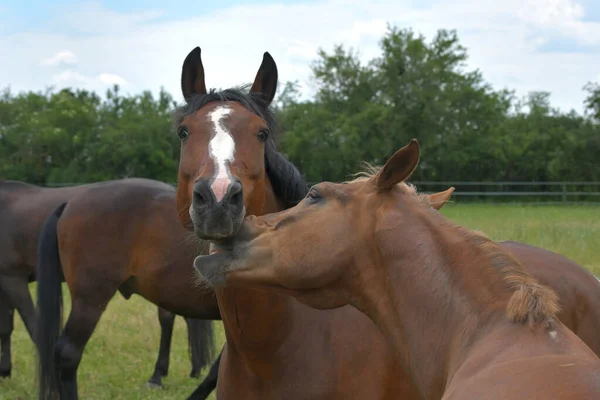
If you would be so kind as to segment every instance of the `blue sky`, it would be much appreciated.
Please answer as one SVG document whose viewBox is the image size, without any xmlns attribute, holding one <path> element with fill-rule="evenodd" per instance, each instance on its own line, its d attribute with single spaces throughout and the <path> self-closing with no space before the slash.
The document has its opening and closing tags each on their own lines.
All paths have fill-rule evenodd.
<svg viewBox="0 0 600 400">
<path fill-rule="evenodd" d="M 277 62 L 281 80 L 299 80 L 306 98 L 314 92 L 309 66 L 319 48 L 329 50 L 338 43 L 357 48 L 365 62 L 379 54 L 378 42 L 388 22 L 401 27 L 410 27 L 430 38 L 438 28 L 456 29 L 470 56 L 468 67 L 480 69 L 486 79 L 498 88 L 509 87 L 522 96 L 533 90 L 551 91 L 553 103 L 563 109 L 581 111 L 584 95 L 582 88 L 588 81 L 600 81 L 600 0 L 412 0 L 278 0 L 191 1 L 187 0 L 27 1 L 4 0 L 0 5 L 0 53 L 4 61 L 0 64 L 0 88 L 10 86 L 13 91 L 43 90 L 47 87 L 81 87 L 102 92 L 116 82 L 126 91 L 133 93 L 146 89 L 157 91 L 163 86 L 179 100 L 179 77 L 182 60 L 194 46 L 201 46 L 209 87 L 224 87 L 252 81 L 265 50 L 269 51 Z"/>
</svg>

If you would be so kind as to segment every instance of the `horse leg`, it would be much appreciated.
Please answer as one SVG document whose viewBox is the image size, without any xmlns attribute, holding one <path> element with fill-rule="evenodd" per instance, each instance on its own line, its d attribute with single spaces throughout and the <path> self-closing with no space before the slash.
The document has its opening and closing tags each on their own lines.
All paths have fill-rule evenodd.
<svg viewBox="0 0 600 400">
<path fill-rule="evenodd" d="M 223 348 L 221 352 L 211 367 L 208 374 L 198 387 L 194 391 L 188 398 L 187 400 L 203 400 L 207 399 L 211 392 L 215 389 L 217 384 L 218 372 L 220 364 L 221 357 L 223 350 Z"/>
<path fill-rule="evenodd" d="M 158 315 L 161 331 L 159 353 L 158 357 L 152 377 L 147 381 L 147 386 L 151 388 L 158 388 L 162 387 L 162 377 L 168 376 L 169 363 L 171 342 L 175 319 L 175 315 L 172 313 L 159 307 L 158 310 Z"/>
<path fill-rule="evenodd" d="M 92 302 L 77 296 L 72 299 L 72 309 L 64 329 L 56 343 L 54 349 L 54 357 L 59 377 L 60 397 L 62 399 L 74 400 L 78 399 L 77 381 L 77 370 L 80 363 L 84 349 L 109 301 L 116 291 L 116 287 L 113 291 L 106 290 L 109 288 L 102 288 L 102 297 L 97 292 L 94 297 L 96 301 Z"/>
<path fill-rule="evenodd" d="M 0 290 L 0 367 L 0 378 L 6 378 L 11 376 L 12 363 L 11 362 L 11 336 L 14 326 L 14 309 L 8 300 L 4 292 Z"/>
<path fill-rule="evenodd" d="M 36 321 L 36 312 L 28 286 L 29 282 L 28 276 L 25 274 L 13 274 L 0 277 L 0 289 L 5 295 L 12 307 L 17 309 L 32 340 L 34 340 L 34 336 Z"/>
</svg>

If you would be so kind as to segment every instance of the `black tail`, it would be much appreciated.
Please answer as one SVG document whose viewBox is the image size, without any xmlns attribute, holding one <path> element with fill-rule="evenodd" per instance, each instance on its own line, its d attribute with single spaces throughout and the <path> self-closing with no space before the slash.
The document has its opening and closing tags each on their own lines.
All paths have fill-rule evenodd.
<svg viewBox="0 0 600 400">
<path fill-rule="evenodd" d="M 215 388 L 216 388 L 221 357 L 223 349 L 214 363 L 211 367 L 207 375 L 203 381 L 194 391 L 186 400 L 206 400 L 210 395 Z"/>
<path fill-rule="evenodd" d="M 213 325 L 211 320 L 205 320 L 189 318 L 185 318 L 188 329 L 188 334 L 189 352 L 192 364 L 192 370 L 195 377 L 199 376 L 201 369 L 209 365 L 212 359 L 214 351 L 214 338 Z"/>
<path fill-rule="evenodd" d="M 36 337 L 36 342 L 39 354 L 39 399 L 57 398 L 59 393 L 57 372 L 54 361 L 54 347 L 60 333 L 62 325 L 62 313 L 63 309 L 61 284 L 63 280 L 62 268 L 59 256 L 57 230 L 57 224 L 67 204 L 63 203 L 48 217 L 41 231 L 38 249 L 38 258 L 36 267 L 37 289 L 37 299 L 38 319 Z"/>
</svg>

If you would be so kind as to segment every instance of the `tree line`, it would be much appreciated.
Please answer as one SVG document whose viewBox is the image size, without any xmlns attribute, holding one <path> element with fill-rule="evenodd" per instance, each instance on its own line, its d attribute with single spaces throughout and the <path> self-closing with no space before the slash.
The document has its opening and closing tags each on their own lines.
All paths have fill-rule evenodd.
<svg viewBox="0 0 600 400">
<path fill-rule="evenodd" d="M 358 170 L 360 162 L 379 164 L 414 137 L 419 138 L 423 156 L 413 180 L 445 181 L 600 181 L 600 85 L 591 82 L 581 89 L 586 92 L 585 112 L 561 111 L 552 106 L 549 92 L 533 92 L 519 99 L 512 90 L 494 88 L 486 82 L 481 71 L 466 69 L 468 54 L 454 30 L 439 30 L 431 41 L 414 31 L 390 26 L 380 42 L 381 55 L 366 63 L 361 63 L 354 49 L 338 45 L 331 52 L 321 51 L 311 66 L 317 93 L 309 100 L 300 100 L 297 82 L 289 82 L 282 86 L 274 105 L 280 123 L 279 148 L 299 167 L 308 181 L 342 181 Z M 180 144 L 173 130 L 171 113 L 176 104 L 172 96 L 163 90 L 155 97 L 148 91 L 135 95 L 122 95 L 117 85 L 102 97 L 90 91 L 68 89 L 14 94 L 7 87 L 0 95 L 0 178 L 20 180 L 36 184 L 81 183 L 136 176 L 175 183 Z"/>
</svg>

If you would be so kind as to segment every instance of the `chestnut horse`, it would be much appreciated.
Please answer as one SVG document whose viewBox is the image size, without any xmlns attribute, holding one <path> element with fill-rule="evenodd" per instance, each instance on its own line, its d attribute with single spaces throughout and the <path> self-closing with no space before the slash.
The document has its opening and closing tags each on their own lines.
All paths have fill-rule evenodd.
<svg viewBox="0 0 600 400">
<path fill-rule="evenodd" d="M 236 240 L 218 240 L 212 255 L 197 258 L 194 265 L 213 286 L 249 287 L 290 295 L 307 305 L 320 309 L 332 309 L 350 304 L 369 316 L 381 330 L 424 399 L 515 399 L 519 398 L 586 399 L 600 398 L 600 358 L 556 317 L 559 307 L 556 291 L 541 284 L 508 252 L 482 234 L 456 225 L 432 209 L 426 196 L 418 195 L 413 187 L 404 182 L 416 168 L 419 160 L 419 144 L 414 138 L 410 144 L 396 152 L 378 172 L 345 184 L 323 183 L 313 186 L 304 200 L 295 207 L 280 213 L 247 219 Z"/>
<path fill-rule="evenodd" d="M 401 368 L 385 339 L 370 320 L 352 307 L 325 312 L 314 310 L 289 297 L 253 290 L 224 288 L 216 291 L 227 341 L 222 353 L 217 390 L 218 400 L 319 399 L 397 399 L 399 394 L 412 391 L 411 387 L 395 378 Z M 177 132 L 182 141 L 177 190 L 177 207 L 181 222 L 201 239 L 225 238 L 236 233 L 245 215 L 259 215 L 284 209 L 294 205 L 304 197 L 308 189 L 299 172 L 275 147 L 275 120 L 269 106 L 275 95 L 277 84 L 277 67 L 271 56 L 266 52 L 250 90 L 232 89 L 207 92 L 199 47 L 189 53 L 183 64 L 181 84 L 186 104 L 176 111 Z"/>
<path fill-rule="evenodd" d="M 98 185 L 92 184 L 59 188 L 46 188 L 17 181 L 0 181 L 0 338 L 1 342 L 0 377 L 7 377 L 11 375 L 11 347 L 10 343 L 13 326 L 14 308 L 18 311 L 31 338 L 35 329 L 35 309 L 27 284 L 35 280 L 35 268 L 39 235 L 44 221 L 57 206 L 91 187 Z M 161 331 L 159 354 L 154 372 L 148 383 L 161 386 L 161 379 L 168 371 L 170 347 L 175 315 L 159 307 L 158 312 Z M 191 376 L 196 376 L 200 373 L 201 363 L 198 355 L 205 340 L 196 336 L 196 324 L 193 320 L 189 334 L 192 364 Z"/>
<path fill-rule="evenodd" d="M 77 399 L 76 373 L 85 346 L 109 301 L 118 291 L 128 300 L 134 293 L 159 306 L 161 321 L 161 350 L 166 349 L 166 355 L 157 362 L 155 378 L 168 375 L 168 353 L 173 325 L 173 313 L 186 317 L 190 339 L 194 341 L 193 346 L 198 370 L 209 363 L 213 344 L 212 322 L 205 319 L 221 319 L 213 292 L 199 293 L 189 280 L 193 277 L 192 258 L 204 249 L 201 243 L 189 240 L 190 234 L 182 228 L 177 217 L 175 203 L 175 190 L 171 185 L 151 180 L 134 178 L 104 182 L 78 187 L 74 193 L 50 215 L 41 231 L 37 274 L 38 282 L 38 307 L 39 315 L 37 341 L 40 357 L 40 399 L 52 398 L 60 392 L 62 399 Z M 62 306 L 61 281 L 66 281 L 71 294 L 72 309 L 63 332 L 59 335 Z M 51 195 L 43 191 L 30 195 L 39 202 L 51 201 Z M 199 391 L 192 398 L 206 398 L 216 384 L 214 374 L 207 392 L 202 395 Z"/>
</svg>

